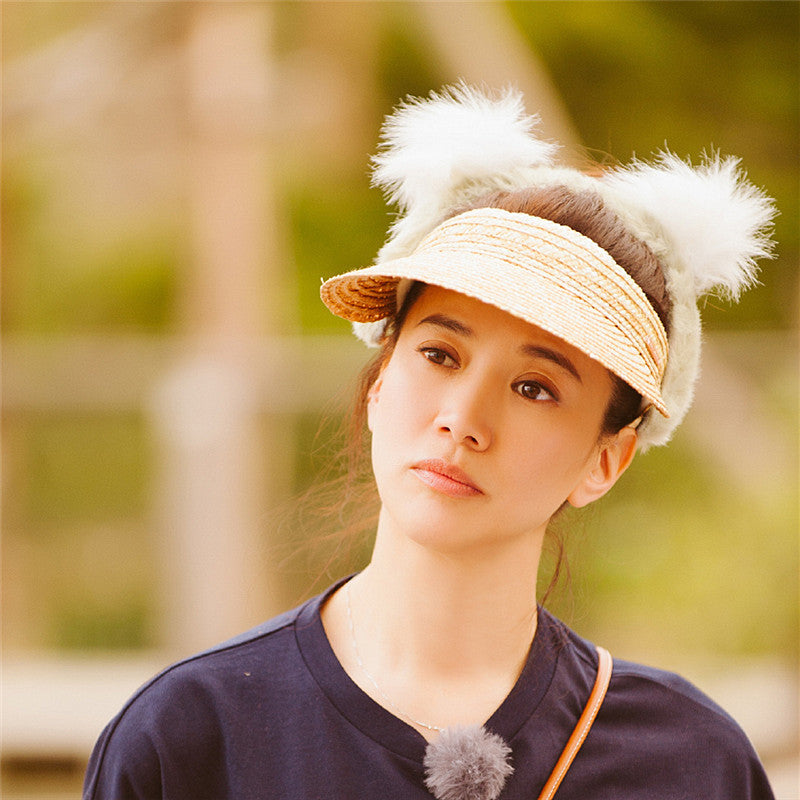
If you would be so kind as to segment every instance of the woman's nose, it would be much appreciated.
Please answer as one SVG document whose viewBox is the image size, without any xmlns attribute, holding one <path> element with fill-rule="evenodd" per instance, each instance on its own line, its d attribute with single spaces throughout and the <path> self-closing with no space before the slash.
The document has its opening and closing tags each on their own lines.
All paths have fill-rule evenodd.
<svg viewBox="0 0 800 800">
<path fill-rule="evenodd" d="M 440 433 L 451 436 L 457 444 L 466 446 L 477 451 L 484 451 L 491 445 L 493 437 L 492 415 L 493 415 L 492 401 L 485 390 L 474 382 L 465 382 L 461 385 L 452 387 L 438 415 L 437 423 Z"/>
</svg>

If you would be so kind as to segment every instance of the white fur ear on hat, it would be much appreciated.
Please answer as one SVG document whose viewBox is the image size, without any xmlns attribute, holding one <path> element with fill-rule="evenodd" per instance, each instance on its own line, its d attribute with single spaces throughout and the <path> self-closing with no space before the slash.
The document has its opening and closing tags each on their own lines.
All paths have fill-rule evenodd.
<svg viewBox="0 0 800 800">
<path fill-rule="evenodd" d="M 352 322 L 351 326 L 354 335 L 369 347 L 376 348 L 380 346 L 385 334 L 387 323 L 386 318 L 371 322 Z"/>
<path fill-rule="evenodd" d="M 526 114 L 521 93 L 508 88 L 495 99 L 464 84 L 431 93 L 428 99 L 409 99 L 387 118 L 382 130 L 381 151 L 373 158 L 374 170 L 373 183 L 386 191 L 388 200 L 396 204 L 404 214 L 419 205 L 437 203 L 441 208 L 452 205 L 449 198 L 467 183 L 478 184 L 488 179 L 493 185 L 505 176 L 511 179 L 525 166 L 550 163 L 557 146 L 532 137 L 531 132 L 539 118 Z"/>
<path fill-rule="evenodd" d="M 747 288 L 756 282 L 757 260 L 772 255 L 773 243 L 769 237 L 769 227 L 776 212 L 772 200 L 746 179 L 736 158 L 709 157 L 700 167 L 694 167 L 670 153 L 661 153 L 653 164 L 638 162 L 609 172 L 600 179 L 604 187 L 611 190 L 615 208 L 634 235 L 647 243 L 664 266 L 666 283 L 673 305 L 670 323 L 669 357 L 662 385 L 662 396 L 670 414 L 669 419 L 649 412 L 638 431 L 641 451 L 666 443 L 689 410 L 699 369 L 701 330 L 697 301 L 700 296 L 713 292 L 734 300 Z"/>
<path fill-rule="evenodd" d="M 424 236 L 439 224 L 447 211 L 489 191 L 526 185 L 533 170 L 550 165 L 558 145 L 537 138 L 533 132 L 540 118 L 525 113 L 522 93 L 510 87 L 491 96 L 462 82 L 422 99 L 412 98 L 400 105 L 384 122 L 378 154 L 373 158 L 373 184 L 383 189 L 389 202 L 397 205 L 400 215 L 391 228 L 390 237 L 379 252 L 376 264 L 409 255 Z M 353 323 L 354 334 L 373 347 L 379 343 L 387 321 L 374 323 Z"/>
<path fill-rule="evenodd" d="M 409 99 L 386 119 L 382 131 L 380 151 L 373 159 L 373 184 L 382 188 L 390 202 L 397 204 L 402 215 L 392 228 L 392 236 L 379 255 L 378 261 L 407 255 L 424 235 L 440 222 L 443 212 L 489 190 L 525 185 L 525 177 L 531 167 L 549 165 L 558 146 L 532 136 L 539 117 L 526 115 L 521 92 L 508 87 L 494 98 L 462 83 L 431 94 L 427 99 Z"/>
<path fill-rule="evenodd" d="M 754 284 L 758 259 L 771 256 L 773 245 L 767 230 L 775 214 L 773 202 L 739 171 L 739 159 L 731 157 L 723 159 L 718 155 L 710 157 L 697 168 L 668 152 L 660 154 L 653 164 L 634 162 L 627 167 L 611 171 L 602 180 L 623 198 L 626 207 L 638 209 L 657 222 L 667 242 L 671 258 L 692 274 L 696 297 L 712 292 L 736 300 L 743 290 Z"/>
</svg>

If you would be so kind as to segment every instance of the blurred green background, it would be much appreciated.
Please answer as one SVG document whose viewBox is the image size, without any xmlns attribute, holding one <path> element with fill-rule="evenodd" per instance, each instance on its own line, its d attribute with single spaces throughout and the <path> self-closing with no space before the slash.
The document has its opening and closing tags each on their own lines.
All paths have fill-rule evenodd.
<svg viewBox="0 0 800 800">
<path fill-rule="evenodd" d="M 350 345 L 347 324 L 329 315 L 317 298 L 320 278 L 371 262 L 392 218 L 366 172 L 382 118 L 404 94 L 421 95 L 459 77 L 545 88 L 591 156 L 603 162 L 647 156 L 665 147 L 696 160 L 712 148 L 740 156 L 751 180 L 778 199 L 777 258 L 762 265 L 761 283 L 734 308 L 714 299 L 704 302 L 708 365 L 695 410 L 670 445 L 641 457 L 614 492 L 587 513 L 565 521 L 573 576 L 553 603 L 581 633 L 628 657 L 679 666 L 686 656 L 775 657 L 796 668 L 798 653 L 798 197 L 800 6 L 794 2 L 226 3 L 3 2 L 2 303 L 3 363 L 3 631 L 5 655 L 36 652 L 82 653 L 170 648 L 160 621 L 164 602 L 158 479 L 162 449 L 153 430 L 152 393 L 183 351 L 201 352 L 206 336 L 225 339 L 225 326 L 204 323 L 203 293 L 196 293 L 198 250 L 190 201 L 198 140 L 221 147 L 231 129 L 242 148 L 260 147 L 263 183 L 269 186 L 269 235 L 277 244 L 264 299 L 252 300 L 258 322 L 243 334 L 335 344 L 353 365 L 367 357 Z M 257 405 L 266 471 L 272 468 L 277 430 L 284 460 L 263 508 L 263 560 L 276 588 L 250 613 L 253 621 L 311 593 L 364 557 L 369 545 L 355 543 L 352 558 L 324 538 L 319 520 L 295 529 L 292 498 L 329 467 L 327 431 L 336 431 L 352 375 L 320 378 L 313 357 L 292 373 L 292 397 L 313 391 L 320 402 Z M 224 72 L 226 37 L 196 33 L 197 13 L 255 14 L 264 86 L 244 86 L 230 115 L 203 121 L 191 91 L 192 47 L 216 48 L 222 66 L 206 65 L 206 76 Z"/>
</svg>

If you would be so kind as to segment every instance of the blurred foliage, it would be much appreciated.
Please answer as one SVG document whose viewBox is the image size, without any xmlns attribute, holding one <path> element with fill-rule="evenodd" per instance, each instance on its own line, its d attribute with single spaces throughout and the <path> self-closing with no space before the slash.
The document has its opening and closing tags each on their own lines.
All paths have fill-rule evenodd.
<svg viewBox="0 0 800 800">
<path fill-rule="evenodd" d="M 151 511 L 149 498 L 152 463 L 147 426 L 141 414 L 63 414 L 23 414 L 4 421 L 6 482 L 16 490 L 4 496 L 5 555 L 23 571 L 37 576 L 20 600 L 25 605 L 27 618 L 44 646 L 73 649 L 151 646 L 154 636 L 154 592 L 157 573 L 153 568 L 147 524 Z M 6 633 L 16 627 L 6 621 Z M 7 583 L 5 591 L 15 592 Z"/>
<path fill-rule="evenodd" d="M 376 82 L 379 95 L 377 109 L 382 118 L 392 110 L 400 99 L 409 96 L 418 97 L 427 95 L 430 90 L 438 87 L 442 82 L 442 76 L 438 74 L 436 59 L 426 35 L 426 30 L 415 13 L 413 3 L 389 3 L 383 26 L 376 69 Z"/>
<path fill-rule="evenodd" d="M 150 594 L 143 591 L 131 594 L 125 594 L 111 601 L 107 598 L 97 600 L 84 597 L 72 590 L 66 598 L 53 607 L 48 619 L 47 644 L 55 649 L 83 651 L 152 647 L 154 643 L 153 624 L 154 609 Z"/>
<path fill-rule="evenodd" d="M 3 60 L 17 58 L 59 37 L 69 30 L 94 21 L 107 3 L 97 2 L 64 2 L 54 1 L 15 3 L 6 1 L 2 3 Z M 13 5 L 24 6 L 24 14 L 18 15 L 14 13 Z"/>
<path fill-rule="evenodd" d="M 386 209 L 377 191 L 370 191 L 365 182 L 343 176 L 334 182 L 326 183 L 319 181 L 313 184 L 297 183 L 288 190 L 287 203 L 292 222 L 291 237 L 294 261 L 297 266 L 297 289 L 299 318 L 302 330 L 307 333 L 342 332 L 344 327 L 341 320 L 333 316 L 319 300 L 319 287 L 322 278 L 370 264 L 382 242 L 388 218 Z"/>
<path fill-rule="evenodd" d="M 27 431 L 22 448 L 14 456 L 24 460 L 28 478 L 24 493 L 12 502 L 22 506 L 22 514 L 34 527 L 73 524 L 78 521 L 97 522 L 112 519 L 138 517 L 147 512 L 148 477 L 152 466 L 148 444 L 147 428 L 143 416 L 120 414 L 99 416 L 95 414 L 71 415 L 60 414 L 29 418 L 25 424 Z"/>
<path fill-rule="evenodd" d="M 149 232 L 133 231 L 107 245 L 93 245 L 47 223 L 47 193 L 53 189 L 42 179 L 16 166 L 4 171 L 2 194 L 3 262 L 13 266 L 2 271 L 1 317 L 3 330 L 45 334 L 86 333 L 95 332 L 109 334 L 127 331 L 156 332 L 169 330 L 174 319 L 178 272 L 175 261 L 176 243 L 157 225 Z"/>
</svg>

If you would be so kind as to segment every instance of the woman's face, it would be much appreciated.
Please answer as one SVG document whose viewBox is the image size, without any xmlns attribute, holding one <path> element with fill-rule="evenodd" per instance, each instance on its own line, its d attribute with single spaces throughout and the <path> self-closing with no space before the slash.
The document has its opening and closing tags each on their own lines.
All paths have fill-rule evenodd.
<svg viewBox="0 0 800 800">
<path fill-rule="evenodd" d="M 373 468 L 382 502 L 382 520 L 419 542 L 443 550 L 486 545 L 543 532 L 550 518 L 566 501 L 582 506 L 606 492 L 628 464 L 635 448 L 635 432 L 623 436 L 622 450 L 614 437 L 600 440 L 599 431 L 612 386 L 610 375 L 604 367 L 564 341 L 497 308 L 449 290 L 428 285 L 410 309 L 393 352 L 370 393 L 368 417 L 372 438 Z"/>
</svg>

